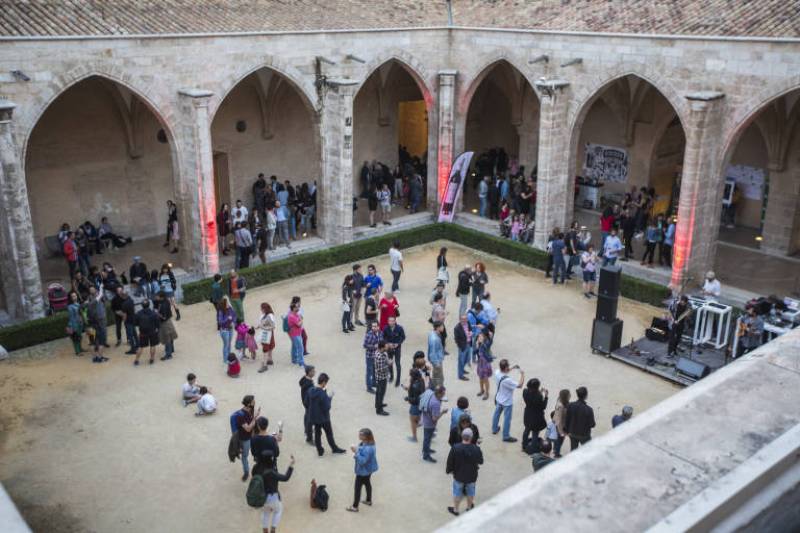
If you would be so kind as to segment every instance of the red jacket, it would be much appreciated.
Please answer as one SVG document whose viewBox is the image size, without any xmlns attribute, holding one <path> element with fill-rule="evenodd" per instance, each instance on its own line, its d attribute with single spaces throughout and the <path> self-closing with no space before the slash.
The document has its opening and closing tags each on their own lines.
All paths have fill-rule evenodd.
<svg viewBox="0 0 800 533">
<path fill-rule="evenodd" d="M 612 230 L 615 220 L 615 216 L 611 215 L 607 217 L 600 216 L 601 232 L 609 232 Z"/>
<path fill-rule="evenodd" d="M 73 239 L 67 239 L 64 243 L 63 248 L 63 252 L 68 262 L 78 262 L 78 249 Z"/>
</svg>

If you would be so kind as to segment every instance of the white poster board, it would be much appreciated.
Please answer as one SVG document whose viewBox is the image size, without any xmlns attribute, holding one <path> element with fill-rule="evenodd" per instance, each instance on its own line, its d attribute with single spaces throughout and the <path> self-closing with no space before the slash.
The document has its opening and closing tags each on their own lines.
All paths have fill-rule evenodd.
<svg viewBox="0 0 800 533">
<path fill-rule="evenodd" d="M 622 183 L 627 182 L 628 168 L 628 155 L 626 150 L 622 148 L 590 143 L 587 143 L 585 147 L 585 159 L 583 169 L 583 177 L 588 180 L 593 179 L 598 181 Z"/>
<path fill-rule="evenodd" d="M 744 197 L 751 200 L 761 200 L 763 195 L 763 189 L 765 182 L 765 173 L 763 169 L 741 165 L 729 165 L 726 171 L 726 178 L 735 182 L 737 187 L 742 191 Z"/>
</svg>

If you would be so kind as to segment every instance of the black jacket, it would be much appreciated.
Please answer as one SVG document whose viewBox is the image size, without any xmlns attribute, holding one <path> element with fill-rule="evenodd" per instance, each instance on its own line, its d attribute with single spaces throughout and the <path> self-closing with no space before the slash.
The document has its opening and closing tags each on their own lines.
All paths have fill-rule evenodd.
<svg viewBox="0 0 800 533">
<path fill-rule="evenodd" d="M 145 335 L 154 335 L 158 333 L 160 326 L 160 319 L 156 313 L 150 308 L 143 309 L 136 313 L 135 322 L 141 333 Z"/>
<path fill-rule="evenodd" d="M 471 276 L 466 270 L 462 270 L 458 275 L 458 283 L 456 291 L 456 296 L 464 295 L 468 295 L 470 293 L 471 285 Z"/>
<path fill-rule="evenodd" d="M 457 425 L 451 429 L 448 441 L 449 445 L 452 446 L 462 442 L 462 438 L 461 433 L 464 430 Z M 472 443 L 476 444 L 480 437 L 479 431 L 477 426 L 473 422 L 469 425 L 473 432 Z"/>
<path fill-rule="evenodd" d="M 566 412 L 565 425 L 566 431 L 569 435 L 573 435 L 579 437 L 591 437 L 591 430 L 595 425 L 595 420 L 593 410 L 584 400 L 578 400 L 569 404 Z"/>
<path fill-rule="evenodd" d="M 483 456 L 479 446 L 472 444 L 458 443 L 451 448 L 447 458 L 446 473 L 453 474 L 453 478 L 460 483 L 472 483 L 477 481 L 479 465 L 483 463 Z"/>
<path fill-rule="evenodd" d="M 313 379 L 303 376 L 299 381 L 300 390 L 301 394 L 301 400 L 304 407 L 308 409 L 308 392 L 314 385 Z"/>
<path fill-rule="evenodd" d="M 454 339 L 457 346 L 459 350 L 463 350 L 467 348 L 467 335 L 461 323 L 459 321 L 454 328 L 453 333 Z"/>
<path fill-rule="evenodd" d="M 526 428 L 530 428 L 537 433 L 547 427 L 545 416 L 545 411 L 548 402 L 548 398 L 541 395 L 541 393 L 531 393 L 527 388 L 522 391 L 523 400 L 525 404 L 524 415 L 524 424 Z"/>
<path fill-rule="evenodd" d="M 323 424 L 330 421 L 330 414 L 331 400 L 326 391 L 319 387 L 312 387 L 308 392 L 308 399 L 309 419 L 312 424 Z"/>
<path fill-rule="evenodd" d="M 398 350 L 404 341 L 405 341 L 406 337 L 404 330 L 402 326 L 396 324 L 393 331 L 387 324 L 382 333 L 385 343 L 398 344 Z"/>
</svg>

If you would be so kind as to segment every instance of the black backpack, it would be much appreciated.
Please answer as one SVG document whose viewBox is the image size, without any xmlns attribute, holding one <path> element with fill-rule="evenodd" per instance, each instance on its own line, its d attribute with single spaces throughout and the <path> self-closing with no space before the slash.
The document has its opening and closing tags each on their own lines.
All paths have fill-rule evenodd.
<svg viewBox="0 0 800 533">
<path fill-rule="evenodd" d="M 317 487 L 314 497 L 314 507 L 324 512 L 328 509 L 329 496 L 326 489 L 326 485 L 321 485 Z"/>
</svg>

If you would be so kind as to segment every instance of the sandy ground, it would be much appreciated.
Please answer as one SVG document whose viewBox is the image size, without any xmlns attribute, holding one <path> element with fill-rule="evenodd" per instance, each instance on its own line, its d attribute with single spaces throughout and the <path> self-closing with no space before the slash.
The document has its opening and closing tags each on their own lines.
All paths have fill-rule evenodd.
<svg viewBox="0 0 800 533">
<path fill-rule="evenodd" d="M 292 294 L 302 295 L 312 354 L 307 360 L 332 376 L 329 388 L 336 391 L 332 413 L 335 434 L 340 447 L 354 444 L 360 427 L 371 427 L 376 435 L 380 469 L 373 477 L 375 505 L 357 514 L 344 512 L 352 497 L 354 463 L 350 455 L 317 457 L 314 449 L 303 442 L 302 413 L 297 384 L 301 372 L 289 364 L 289 339 L 279 333 L 275 369 L 258 375 L 256 364 L 246 363 L 238 381 L 225 376 L 212 313 L 207 303 L 184 307 L 175 360 L 135 369 L 121 347 L 110 351 L 111 362 L 93 366 L 87 357 L 74 358 L 65 340 L 30 349 L 26 357 L 1 364 L 0 381 L 0 479 L 36 531 L 165 532 L 260 531 L 260 512 L 246 506 L 240 465 L 227 461 L 228 415 L 239 406 L 242 396 L 251 392 L 273 423 L 283 419 L 286 431 L 280 462 L 283 469 L 292 453 L 297 460 L 294 478 L 281 487 L 285 509 L 281 530 L 353 531 L 355 527 L 379 527 L 384 531 L 428 531 L 447 522 L 451 479 L 443 470 L 447 447 L 444 429 L 434 441 L 440 460 L 435 466 L 421 461 L 420 445 L 408 442 L 407 406 L 402 389 L 390 388 L 387 398 L 389 417 L 376 416 L 372 396 L 364 391 L 363 327 L 350 336 L 340 333 L 339 286 L 350 265 L 345 265 L 249 292 L 246 307 L 248 317 L 255 319 L 260 302 L 269 301 L 282 314 Z M 588 346 L 595 302 L 585 300 L 575 284 L 555 287 L 545 281 L 542 273 L 450 245 L 451 277 L 466 263 L 480 258 L 487 263 L 493 300 L 502 310 L 494 353 L 520 364 L 529 377 L 539 377 L 554 397 L 558 389 L 587 385 L 598 422 L 597 435 L 610 429 L 610 417 L 628 402 L 639 413 L 677 391 L 673 385 L 620 363 L 590 353 Z M 484 438 L 482 446 L 486 461 L 480 473 L 477 499 L 479 503 L 532 472 L 529 460 L 516 445 L 502 443 L 490 430 L 492 402 L 476 399 L 477 381 L 458 382 L 452 354 L 444 363 L 451 407 L 458 396 L 465 395 Z M 406 252 L 406 271 L 400 283 L 401 321 L 409 335 L 403 351 L 404 373 L 414 349 L 425 348 L 437 243 Z M 219 402 L 219 415 L 199 419 L 179 402 L 179 388 L 189 370 L 212 389 Z M 624 340 L 640 335 L 655 309 L 623 300 L 619 312 L 625 321 Z M 331 508 L 325 515 L 308 507 L 309 483 L 313 477 L 330 488 Z M 518 436 L 522 429 L 522 408 L 516 405 L 512 431 Z M 373 260 L 389 279 L 387 256 Z M 451 332 L 455 317 L 450 317 L 447 330 Z"/>
</svg>

